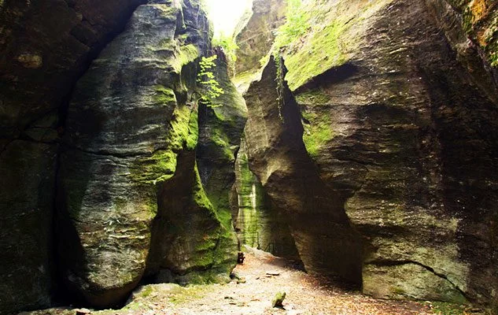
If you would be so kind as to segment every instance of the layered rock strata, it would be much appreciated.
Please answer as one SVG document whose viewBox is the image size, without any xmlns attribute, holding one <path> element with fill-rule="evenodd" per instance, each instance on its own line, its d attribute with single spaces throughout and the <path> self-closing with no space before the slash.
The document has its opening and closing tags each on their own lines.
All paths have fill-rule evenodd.
<svg viewBox="0 0 498 315">
<path fill-rule="evenodd" d="M 343 207 L 344 199 L 327 188 L 307 151 L 302 139 L 304 130 L 302 126 L 299 108 L 283 79 L 284 69 L 280 60 L 274 61 L 273 56 L 263 72 L 261 81 L 253 82 L 245 96 L 249 112 L 248 120 L 245 131 L 250 168 L 256 175 L 276 208 L 288 217 L 291 232 L 301 259 L 307 271 L 354 284 L 361 282 L 361 265 L 362 247 L 359 235 L 351 227 Z"/>
<path fill-rule="evenodd" d="M 229 223 L 210 201 L 201 182 L 196 161 L 199 127 L 198 116 L 199 104 L 195 94 L 197 75 L 196 60 L 207 52 L 209 40 L 208 23 L 197 1 L 171 2 L 140 6 L 135 12 L 126 30 L 109 44 L 82 79 L 78 83 L 69 106 L 65 144 L 61 159 L 59 202 L 59 242 L 60 274 L 67 286 L 91 304 L 100 307 L 114 305 L 123 300 L 145 275 L 156 277 L 156 281 L 208 281 L 220 274 L 227 277 L 235 261 L 236 243 Z"/>
<path fill-rule="evenodd" d="M 276 42 L 286 44 L 277 48 L 282 54 L 289 70 L 285 78 L 299 106 L 302 121 L 281 119 L 280 124 L 294 124 L 290 129 L 302 129 L 302 139 L 318 175 L 331 199 L 327 207 L 345 210 L 354 227 L 362 236 L 364 247 L 360 261 L 363 292 L 379 297 L 439 300 L 456 302 L 477 301 L 491 304 L 496 303 L 496 280 L 492 270 L 496 255 L 495 232 L 496 166 L 494 155 L 497 145 L 493 136 L 496 132 L 497 98 L 492 55 L 494 42 L 494 5 L 485 1 L 449 3 L 442 1 L 411 2 L 407 1 L 348 1 L 324 2 L 302 1 L 299 25 L 291 18 L 279 32 Z M 266 72 L 259 83 L 252 84 L 247 97 L 250 118 L 246 132 L 251 167 L 261 180 L 265 191 L 273 198 L 272 189 L 283 196 L 295 183 L 269 180 L 276 170 L 289 167 L 286 156 L 277 154 L 283 142 L 275 114 L 268 113 L 268 99 L 276 98 L 261 91 L 261 86 L 271 86 L 274 75 Z M 288 216 L 296 216 L 314 207 L 303 203 L 300 209 L 290 212 Z M 251 128 L 252 117 L 259 117 L 258 128 Z M 313 272 L 313 262 L 303 260 L 308 270 Z M 308 238 L 308 243 L 323 244 L 319 239 Z M 307 32 L 296 32 L 302 25 Z"/>
<path fill-rule="evenodd" d="M 0 249 L 3 254 L 0 263 L 0 312 L 14 312 L 18 310 L 48 306 L 51 301 L 53 262 L 53 243 L 52 222 L 54 205 L 58 142 L 63 122 L 60 113 L 76 80 L 85 70 L 89 62 L 125 25 L 133 10 L 146 0 L 106 1 L 104 6 L 101 1 L 83 0 L 69 1 L 38 0 L 34 1 L 0 1 L 0 212 L 2 216 L 1 226 Z"/>
<path fill-rule="evenodd" d="M 452 31 L 441 32 L 441 21 L 434 18 L 434 7 L 423 2 L 397 1 L 380 1 L 373 3 L 349 1 L 331 4 L 325 11 L 323 6 L 310 7 L 314 17 L 319 16 L 325 21 L 321 28 L 290 44 L 293 49 L 283 52 L 290 71 L 286 77 L 302 110 L 305 148 L 319 170 L 320 177 L 330 190 L 342 196 L 333 202 L 343 204 L 355 228 L 362 234 L 365 246 L 362 275 L 364 292 L 378 297 L 441 300 L 456 302 L 475 301 L 491 303 L 496 300 L 496 277 L 492 275 L 496 254 L 494 221 L 495 210 L 496 160 L 494 154 L 497 144 L 493 136 L 497 131 L 496 87 L 489 83 L 489 75 L 476 75 L 483 80 L 477 83 L 475 73 L 469 72 L 469 59 L 464 63 L 450 47 L 449 35 Z M 478 58 L 473 67 L 483 69 L 482 60 Z M 302 58 L 306 52 L 311 52 L 311 58 Z"/>
</svg>

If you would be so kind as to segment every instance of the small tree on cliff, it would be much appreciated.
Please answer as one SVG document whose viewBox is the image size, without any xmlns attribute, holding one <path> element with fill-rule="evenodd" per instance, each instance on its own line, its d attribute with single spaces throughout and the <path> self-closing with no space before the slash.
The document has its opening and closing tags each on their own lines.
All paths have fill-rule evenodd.
<svg viewBox="0 0 498 315">
<path fill-rule="evenodd" d="M 216 81 L 214 72 L 216 68 L 215 60 L 217 59 L 217 55 L 214 55 L 210 57 L 202 57 L 200 64 L 200 71 L 198 74 L 197 82 L 202 86 L 201 96 L 200 100 L 205 103 L 209 106 L 221 106 L 216 104 L 215 103 L 217 98 L 224 94 L 224 90 L 220 86 L 219 82 Z"/>
</svg>

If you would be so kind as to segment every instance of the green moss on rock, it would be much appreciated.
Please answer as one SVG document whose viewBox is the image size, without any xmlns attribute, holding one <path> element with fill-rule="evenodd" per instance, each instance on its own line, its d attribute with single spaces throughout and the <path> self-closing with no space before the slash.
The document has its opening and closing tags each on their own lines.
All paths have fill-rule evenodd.
<svg viewBox="0 0 498 315">
<path fill-rule="evenodd" d="M 185 148 L 189 150 L 194 150 L 197 144 L 198 137 L 197 110 L 192 110 L 186 105 L 179 105 L 175 110 L 173 114 L 173 118 L 170 124 L 170 129 L 167 141 L 171 150 L 178 152 Z"/>
<path fill-rule="evenodd" d="M 170 105 L 176 105 L 177 100 L 174 91 L 171 89 L 161 85 L 156 85 L 155 90 L 156 94 L 154 98 L 154 102 L 158 105 L 166 106 Z"/>
<path fill-rule="evenodd" d="M 317 89 L 304 92 L 300 93 L 295 96 L 296 97 L 296 101 L 300 104 L 313 105 L 326 105 L 328 104 L 330 100 L 330 96 L 321 88 L 317 88 Z"/>
<path fill-rule="evenodd" d="M 197 47 L 191 44 L 185 46 L 181 46 L 176 52 L 175 57 L 172 63 L 172 65 L 174 69 L 177 73 L 180 73 L 183 67 L 184 66 L 192 62 L 200 56 L 199 51 Z"/>
<path fill-rule="evenodd" d="M 275 41 L 286 47 L 275 46 L 277 50 L 282 50 L 288 72 L 286 76 L 290 89 L 294 91 L 314 78 L 332 68 L 341 66 L 349 60 L 351 53 L 359 49 L 362 39 L 360 30 L 369 27 L 367 19 L 393 1 L 392 0 L 370 1 L 336 2 L 303 0 L 302 9 L 298 14 L 301 21 L 299 25 L 304 24 L 310 26 L 306 32 L 297 31 L 293 32 L 280 32 Z M 290 19 L 280 30 L 285 30 L 294 20 Z"/>
<path fill-rule="evenodd" d="M 303 140 L 309 155 L 313 158 L 318 157 L 321 149 L 326 148 L 328 143 L 335 137 L 331 125 L 331 119 L 329 111 L 316 111 L 312 108 L 307 109 L 303 109 L 302 115 L 305 120 L 303 124 L 304 127 Z"/>
</svg>

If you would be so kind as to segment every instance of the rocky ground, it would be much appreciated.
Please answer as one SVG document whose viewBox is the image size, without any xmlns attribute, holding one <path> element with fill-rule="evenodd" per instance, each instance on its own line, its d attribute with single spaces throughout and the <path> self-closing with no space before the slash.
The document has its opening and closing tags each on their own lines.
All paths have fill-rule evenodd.
<svg viewBox="0 0 498 315">
<path fill-rule="evenodd" d="M 485 314 L 477 310 L 438 303 L 376 300 L 355 292 L 347 292 L 333 287 L 321 285 L 319 280 L 301 271 L 294 269 L 291 263 L 260 251 L 250 250 L 246 255 L 245 262 L 234 270 L 235 280 L 225 285 L 203 285 L 184 287 L 168 284 L 144 286 L 135 292 L 126 306 L 120 310 L 112 310 L 96 311 L 61 308 L 26 313 L 22 315 L 72 315 L 78 312 L 90 314 L 109 315 L 147 315 L 162 314 L 167 315 L 180 314 L 184 315 L 195 314 L 277 314 L 300 315 L 339 314 L 343 315 L 354 314 L 366 314 L 370 315 L 391 314 L 401 315 L 418 314 L 441 314 L 445 315 L 470 314 Z M 283 308 L 272 308 L 272 301 L 279 292 L 286 292 L 286 297 L 283 303 Z"/>
</svg>

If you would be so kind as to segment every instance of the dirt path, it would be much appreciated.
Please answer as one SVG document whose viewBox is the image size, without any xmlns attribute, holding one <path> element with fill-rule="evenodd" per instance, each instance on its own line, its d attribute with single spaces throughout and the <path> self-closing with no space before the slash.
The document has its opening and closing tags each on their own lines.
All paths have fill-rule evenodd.
<svg viewBox="0 0 498 315">
<path fill-rule="evenodd" d="M 432 310 L 431 304 L 426 303 L 376 300 L 357 293 L 344 292 L 338 289 L 323 287 L 319 286 L 318 281 L 305 273 L 288 267 L 286 261 L 276 258 L 266 253 L 254 250 L 246 255 L 245 263 L 237 267 L 234 272 L 240 278 L 225 285 L 203 285 L 184 287 L 169 284 L 145 286 L 134 294 L 130 303 L 124 309 L 92 312 L 92 314 L 108 315 L 115 314 L 122 315 L 126 314 L 135 315 L 168 315 L 179 314 L 183 315 L 248 314 L 313 315 L 329 315 L 336 314 L 340 315 L 359 314 L 377 315 L 384 314 L 400 315 L 419 314 L 442 314 Z M 54 309 L 50 310 L 26 313 L 32 315 L 58 315 L 75 314 L 74 310 Z M 272 300 L 279 291 L 287 294 L 282 309 L 272 307 Z M 447 314 L 465 314 L 464 312 L 452 313 Z"/>
</svg>

